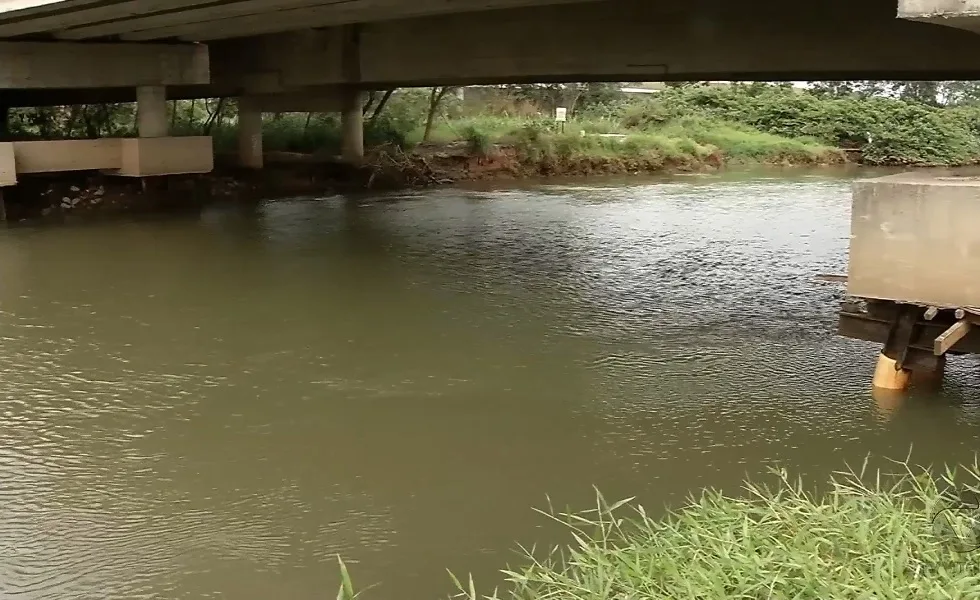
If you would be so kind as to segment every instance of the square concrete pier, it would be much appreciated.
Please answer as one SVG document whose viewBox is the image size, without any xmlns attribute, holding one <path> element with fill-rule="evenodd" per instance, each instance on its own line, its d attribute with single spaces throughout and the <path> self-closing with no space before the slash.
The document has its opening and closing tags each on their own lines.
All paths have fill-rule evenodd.
<svg viewBox="0 0 980 600">
<path fill-rule="evenodd" d="M 980 307 L 980 177 L 922 171 L 854 182 L 847 294 L 855 297 L 921 304 L 943 308 Z"/>
</svg>

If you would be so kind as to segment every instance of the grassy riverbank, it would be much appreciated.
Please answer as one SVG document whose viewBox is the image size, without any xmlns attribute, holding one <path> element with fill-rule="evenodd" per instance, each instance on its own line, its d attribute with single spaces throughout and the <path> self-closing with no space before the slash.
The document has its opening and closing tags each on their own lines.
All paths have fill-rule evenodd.
<svg viewBox="0 0 980 600">
<path fill-rule="evenodd" d="M 710 490 L 664 519 L 655 519 L 630 501 L 608 504 L 600 496 L 596 509 L 585 513 L 550 516 L 565 523 L 575 542 L 542 557 L 533 552 L 526 553 L 524 566 L 505 571 L 508 586 L 484 597 L 470 581 L 457 583 L 462 598 L 510 598 L 514 600 L 644 598 L 879 598 L 980 598 L 980 563 L 974 545 L 979 544 L 967 528 L 978 511 L 942 510 L 960 504 L 957 489 L 977 492 L 980 474 L 975 464 L 959 473 L 948 472 L 938 479 L 904 466 L 897 476 L 842 474 L 832 481 L 828 492 L 818 496 L 780 472 L 777 485 L 770 488 L 746 483 L 743 497 L 732 497 Z M 344 584 L 338 597 L 350 597 L 354 591 L 344 568 Z M 953 531 L 935 526 L 937 513 L 952 523 Z"/>
<path fill-rule="evenodd" d="M 822 94 L 777 85 L 747 84 L 727 86 L 694 85 L 668 88 L 648 97 L 621 97 L 580 107 L 561 131 L 548 111 L 508 101 L 474 108 L 447 103 L 438 112 L 426 137 L 426 112 L 410 90 L 391 101 L 385 111 L 367 125 L 366 139 L 369 145 L 395 145 L 407 151 L 462 144 L 478 157 L 492 156 L 499 150 L 518 161 L 529 172 L 573 174 L 582 163 L 616 166 L 618 161 L 632 162 L 637 169 L 647 171 L 673 167 L 692 169 L 737 164 L 815 165 L 846 162 L 847 151 L 854 160 L 877 166 L 959 166 L 980 162 L 980 106 L 939 107 L 891 97 Z M 336 115 L 284 115 L 265 121 L 266 149 L 273 151 L 334 153 L 339 149 L 340 125 Z M 218 147 L 234 149 L 234 125 L 216 133 Z"/>
</svg>

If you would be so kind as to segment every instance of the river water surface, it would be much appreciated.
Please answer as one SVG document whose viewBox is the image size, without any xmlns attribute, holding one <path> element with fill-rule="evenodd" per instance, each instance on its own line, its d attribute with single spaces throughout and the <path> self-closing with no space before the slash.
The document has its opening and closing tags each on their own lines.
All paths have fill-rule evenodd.
<svg viewBox="0 0 980 600">
<path fill-rule="evenodd" d="M 495 571 L 515 559 L 516 544 L 550 543 L 557 535 L 531 507 L 589 507 L 596 486 L 612 499 L 635 495 L 654 513 L 706 485 L 737 492 L 740 479 L 779 464 L 816 481 L 869 453 L 926 462 L 971 460 L 980 435 L 980 369 L 974 361 L 952 359 L 943 391 L 915 394 L 902 405 L 878 406 L 868 391 L 877 347 L 834 336 L 840 287 L 813 281 L 816 274 L 845 272 L 850 202 L 848 181 L 828 176 L 717 177 L 493 190 L 446 189 L 384 197 L 297 199 L 243 209 L 213 208 L 191 218 L 3 231 L 0 240 L 0 591 L 7 598 L 327 598 L 336 593 L 335 555 L 343 554 L 367 599 L 439 598 L 452 591 L 446 568 L 493 585 Z"/>
</svg>

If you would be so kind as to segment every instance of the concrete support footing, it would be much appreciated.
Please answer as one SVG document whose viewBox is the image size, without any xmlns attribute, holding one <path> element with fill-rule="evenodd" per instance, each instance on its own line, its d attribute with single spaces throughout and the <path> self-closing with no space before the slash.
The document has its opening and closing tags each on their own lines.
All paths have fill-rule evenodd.
<svg viewBox="0 0 980 600">
<path fill-rule="evenodd" d="M 169 126 L 167 117 L 166 90 L 164 86 L 142 86 L 137 88 L 137 124 L 139 137 L 151 138 L 164 137 L 168 135 Z"/>
<path fill-rule="evenodd" d="M 246 168 L 259 169 L 263 168 L 264 158 L 262 127 L 262 112 L 257 103 L 243 97 L 239 99 L 238 138 L 240 164 Z"/>
<path fill-rule="evenodd" d="M 900 369 L 896 368 L 896 361 L 887 357 L 880 353 L 875 371 L 872 385 L 875 389 L 900 391 L 907 389 L 911 380 L 911 372 L 906 369 Z"/>
<path fill-rule="evenodd" d="M 361 163 L 364 157 L 363 112 L 364 99 L 362 91 L 350 90 L 344 92 L 342 115 L 342 158 L 346 161 L 352 163 Z"/>
</svg>

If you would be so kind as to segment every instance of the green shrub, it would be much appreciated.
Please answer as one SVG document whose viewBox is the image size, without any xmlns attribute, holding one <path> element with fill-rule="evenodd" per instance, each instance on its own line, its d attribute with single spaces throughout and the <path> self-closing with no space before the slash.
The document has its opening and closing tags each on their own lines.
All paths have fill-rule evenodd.
<svg viewBox="0 0 980 600">
<path fill-rule="evenodd" d="M 486 156 L 490 153 L 492 146 L 492 142 L 490 136 L 486 133 L 478 128 L 474 125 L 468 125 L 463 130 L 462 137 L 467 143 L 469 152 L 478 156 Z"/>
</svg>

